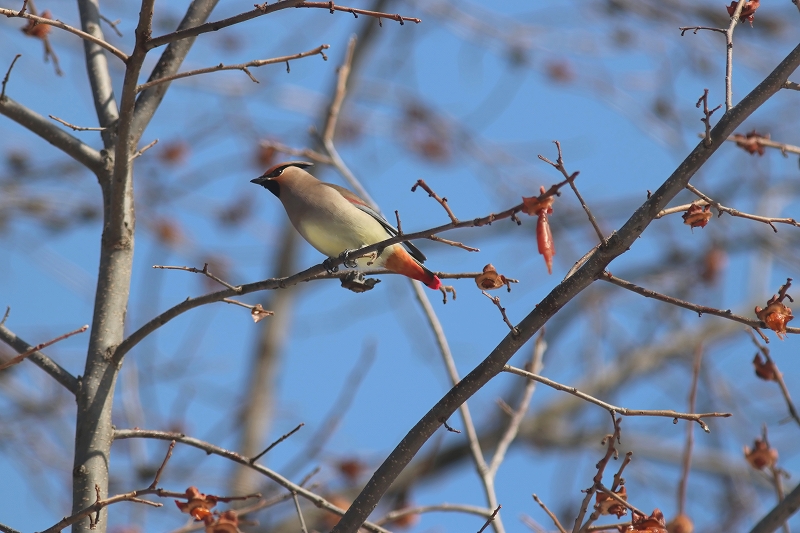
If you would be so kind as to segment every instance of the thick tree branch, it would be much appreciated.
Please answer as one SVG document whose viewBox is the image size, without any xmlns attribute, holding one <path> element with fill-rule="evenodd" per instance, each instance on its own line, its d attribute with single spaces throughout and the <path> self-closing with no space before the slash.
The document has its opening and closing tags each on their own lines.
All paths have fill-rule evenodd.
<svg viewBox="0 0 800 533">
<path fill-rule="evenodd" d="M 259 17 L 277 11 L 295 6 L 301 3 L 301 0 L 282 0 L 273 4 L 221 20 L 184 28 L 180 28 L 174 32 L 153 38 L 146 45 L 148 51 L 158 47 L 177 41 L 198 36 L 204 33 L 215 31 Z"/>
<path fill-rule="evenodd" d="M 711 146 L 707 147 L 701 142 L 655 193 L 631 216 L 629 220 L 598 249 L 577 272 L 556 286 L 517 327 L 519 334 L 506 336 L 488 357 L 454 387 L 415 425 L 378 469 L 345 515 L 335 527 L 333 533 L 355 533 L 361 524 L 377 505 L 385 492 L 422 446 L 459 406 L 502 370 L 507 361 L 559 310 L 597 278 L 612 260 L 627 251 L 636 241 L 656 215 L 681 191 L 697 171 L 744 120 L 781 88 L 786 80 L 800 64 L 800 45 L 798 45 L 771 74 L 736 106 L 726 113 L 714 128 Z"/>
<path fill-rule="evenodd" d="M 160 84 L 141 92 L 138 96 L 135 108 L 132 130 L 134 144 L 138 144 L 147 126 L 154 115 L 170 84 Z M 169 44 L 160 57 L 149 77 L 148 82 L 175 74 L 178 70 L 195 41 L 195 37 L 188 37 Z M 186 13 L 178 27 L 178 31 L 197 26 L 205 22 L 219 0 L 193 0 L 187 9 Z"/>
<path fill-rule="evenodd" d="M 95 174 L 100 175 L 105 166 L 104 159 L 97 150 L 85 144 L 77 138 L 63 130 L 51 121 L 8 97 L 4 96 L 0 101 L 0 113 L 36 134 L 77 161 L 85 166 Z"/>
</svg>

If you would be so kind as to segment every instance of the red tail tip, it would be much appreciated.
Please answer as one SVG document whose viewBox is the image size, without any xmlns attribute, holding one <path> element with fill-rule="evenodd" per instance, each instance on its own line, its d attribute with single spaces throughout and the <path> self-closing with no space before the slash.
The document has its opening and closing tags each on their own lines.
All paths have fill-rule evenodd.
<svg viewBox="0 0 800 533">
<path fill-rule="evenodd" d="M 433 275 L 433 279 L 425 285 L 434 290 L 439 290 L 442 284 L 440 279 L 435 275 Z"/>
</svg>

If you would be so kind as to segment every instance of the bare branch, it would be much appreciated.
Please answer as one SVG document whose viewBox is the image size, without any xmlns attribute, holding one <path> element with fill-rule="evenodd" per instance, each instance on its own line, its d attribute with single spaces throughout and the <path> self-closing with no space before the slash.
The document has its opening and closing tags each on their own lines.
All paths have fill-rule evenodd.
<svg viewBox="0 0 800 533">
<path fill-rule="evenodd" d="M 153 269 L 179 270 L 202 274 L 219 283 L 227 288 L 237 292 L 241 292 L 241 286 L 237 287 L 230 284 L 212 274 L 208 269 L 208 263 L 204 263 L 204 266 L 201 270 L 193 267 L 180 266 L 153 265 Z"/>
<path fill-rule="evenodd" d="M 81 30 L 68 25 L 58 20 L 45 18 L 22 12 L 4 8 L 0 8 L 0 15 L 4 15 L 11 18 L 15 17 L 34 21 L 38 24 L 45 24 L 56 27 L 63 30 L 78 36 L 83 39 L 99 46 L 110 52 L 124 62 L 127 62 L 128 56 L 124 53 L 104 40 L 95 37 Z"/>
<path fill-rule="evenodd" d="M 443 504 L 412 507 L 406 507 L 391 511 L 374 523 L 379 525 L 383 525 L 405 517 L 411 515 L 417 515 L 432 512 L 457 512 L 477 515 L 488 519 L 493 514 L 492 510 L 471 505 L 442 503 Z"/>
<path fill-rule="evenodd" d="M 545 512 L 550 518 L 559 531 L 561 533 L 567 533 L 567 531 L 564 527 L 560 522 L 555 514 L 540 500 L 536 494 L 533 494 L 532 496 L 535 502 L 540 505 Z"/>
<path fill-rule="evenodd" d="M 81 326 L 83 327 L 59 336 L 49 341 L 44 342 L 28 349 L 5 363 L 0 365 L 0 371 L 4 370 L 19 363 L 28 357 L 41 350 L 42 349 L 74 335 L 84 332 L 88 329 L 88 325 Z"/>
<path fill-rule="evenodd" d="M 0 113 L 13 120 L 55 146 L 66 154 L 85 166 L 95 174 L 100 174 L 106 165 L 104 159 L 99 152 L 65 131 L 42 116 L 4 95 L 0 100 Z"/>
<path fill-rule="evenodd" d="M 558 154 L 557 161 L 554 163 L 542 155 L 538 156 L 541 160 L 549 164 L 562 173 L 566 179 L 587 215 L 602 245 L 606 242 L 604 235 L 591 211 L 578 190 L 574 182 L 579 172 L 571 174 L 568 173 L 564 165 L 561 146 L 559 141 L 555 140 L 554 143 L 556 145 Z"/>
<path fill-rule="evenodd" d="M 28 356 L 28 359 L 38 366 L 71 392 L 77 394 L 79 384 L 78 379 L 46 355 L 36 350 Z M 11 331 L 4 326 L 0 324 L 0 339 L 21 354 L 27 352 L 33 347 L 23 340 L 18 337 Z"/>
<path fill-rule="evenodd" d="M 324 44 L 311 50 L 287 56 L 261 60 L 255 60 L 240 64 L 234 65 L 225 65 L 221 63 L 216 66 L 203 68 L 175 74 L 167 76 L 144 83 L 136 88 L 136 92 L 139 93 L 156 85 L 173 81 L 179 79 L 213 72 L 229 70 L 240 70 L 246 73 L 254 83 L 259 83 L 247 69 L 251 67 L 260 67 L 266 65 L 278 63 L 286 63 L 288 68 L 288 61 L 316 55 L 321 55 L 325 61 L 327 57 L 322 50 L 328 49 L 330 45 Z"/>
<path fill-rule="evenodd" d="M 295 7 L 301 8 L 317 8 L 328 9 L 332 15 L 336 11 L 341 11 L 351 13 L 357 18 L 359 14 L 377 18 L 380 24 L 381 19 L 387 19 L 397 21 L 400 25 L 404 25 L 404 21 L 409 21 L 419 25 L 422 19 L 417 18 L 402 16 L 398 14 L 391 14 L 380 12 L 335 5 L 333 1 L 326 2 L 302 2 Z"/>
<path fill-rule="evenodd" d="M 294 483 L 277 473 L 259 464 L 251 464 L 248 458 L 231 451 L 224 449 L 204 441 L 187 436 L 181 433 L 177 433 L 161 431 L 134 429 L 118 430 L 114 431 L 114 439 L 119 440 L 133 438 L 144 438 L 175 441 L 203 450 L 208 454 L 214 454 L 250 468 L 264 475 L 289 491 L 305 498 L 312 502 L 317 506 L 338 515 L 343 515 L 344 511 L 330 502 L 299 485 Z M 387 530 L 371 522 L 364 522 L 363 528 L 376 533 L 389 533 Z"/>
<path fill-rule="evenodd" d="M 0 101 L 2 101 L 5 97 L 6 86 L 10 76 L 11 71 L 13 68 L 16 62 L 21 56 L 21 54 L 16 54 L 14 58 L 10 64 L 8 69 L 2 81 L 2 89 L 0 92 Z"/>
<path fill-rule="evenodd" d="M 751 319 L 738 315 L 733 314 L 731 310 L 723 310 L 695 304 L 662 294 L 636 285 L 632 283 L 614 276 L 608 272 L 604 272 L 598 279 L 609 282 L 613 284 L 644 296 L 668 303 L 697 312 L 699 316 L 706 314 L 717 316 L 745 324 L 755 329 L 766 328 L 766 325 L 761 321 L 757 319 Z M 800 328 L 786 328 L 787 333 L 792 333 L 796 334 L 800 333 Z"/>
<path fill-rule="evenodd" d="M 278 439 L 272 443 L 265 449 L 253 457 L 249 460 L 251 464 L 254 463 L 273 448 L 290 437 L 295 433 L 301 429 L 305 424 L 301 423 L 289 432 L 285 434 Z"/>
<path fill-rule="evenodd" d="M 70 128 L 74 131 L 103 131 L 107 129 L 103 127 L 82 127 L 74 125 L 63 120 L 53 115 L 47 115 L 52 119 Z"/>
<path fill-rule="evenodd" d="M 792 218 L 782 218 L 766 217 L 745 213 L 732 208 L 726 207 L 715 201 L 701 192 L 690 184 L 686 184 L 686 188 L 704 200 L 707 204 L 711 205 L 718 210 L 720 217 L 723 213 L 727 213 L 733 216 L 761 222 L 768 224 L 776 234 L 778 231 L 773 223 L 781 223 L 791 225 L 796 227 L 800 227 L 800 223 Z"/>
<path fill-rule="evenodd" d="M 731 413 L 682 413 L 671 410 L 639 410 L 620 407 L 609 404 L 582 392 L 573 387 L 564 385 L 524 370 L 507 365 L 505 365 L 503 371 L 511 373 L 537 381 L 550 387 L 573 395 L 586 401 L 602 407 L 613 414 L 615 413 L 624 416 L 652 416 L 672 418 L 676 421 L 682 419 L 697 422 L 706 433 L 710 432 L 709 428 L 702 419 L 712 417 L 717 417 L 724 418 L 732 416 Z"/>
</svg>

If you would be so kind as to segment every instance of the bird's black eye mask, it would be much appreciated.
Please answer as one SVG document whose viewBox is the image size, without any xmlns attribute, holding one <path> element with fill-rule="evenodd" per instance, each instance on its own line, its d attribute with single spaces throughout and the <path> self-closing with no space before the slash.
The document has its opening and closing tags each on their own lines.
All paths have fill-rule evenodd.
<svg viewBox="0 0 800 533">
<path fill-rule="evenodd" d="M 294 166 L 303 169 L 314 165 L 313 163 L 298 161 L 292 161 L 290 162 L 284 163 L 271 168 L 266 173 L 259 177 L 251 180 L 251 182 L 262 186 L 272 192 L 276 197 L 280 198 L 280 184 L 273 179 L 279 177 L 286 168 Z"/>
</svg>

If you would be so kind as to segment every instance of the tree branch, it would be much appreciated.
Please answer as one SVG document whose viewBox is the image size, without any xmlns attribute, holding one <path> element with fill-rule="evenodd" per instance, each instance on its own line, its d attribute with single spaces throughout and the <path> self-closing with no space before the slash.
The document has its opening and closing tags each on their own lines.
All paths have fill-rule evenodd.
<svg viewBox="0 0 800 533">
<path fill-rule="evenodd" d="M 137 93 L 159 84 L 165 83 L 184 78 L 218 71 L 231 70 L 240 70 L 246 73 L 254 82 L 259 83 L 250 73 L 248 67 L 258 67 L 271 64 L 280 63 L 286 63 L 288 68 L 288 61 L 316 55 L 322 55 L 323 59 L 327 60 L 327 57 L 322 50 L 328 49 L 330 45 L 324 44 L 311 50 L 287 56 L 280 57 L 262 60 L 255 60 L 245 63 L 234 65 L 225 65 L 221 63 L 217 66 L 198 69 L 168 76 L 150 81 L 137 87 Z"/>
<path fill-rule="evenodd" d="M 28 359 L 38 366 L 73 394 L 77 394 L 79 386 L 79 380 L 74 376 L 46 355 L 39 351 L 35 351 L 28 356 Z M 24 353 L 29 351 L 34 347 L 23 340 L 3 325 L 0 325 L 0 339 L 19 353 Z"/>
<path fill-rule="evenodd" d="M 94 36 L 81 30 L 68 25 L 58 20 L 45 18 L 37 16 L 31 14 L 4 8 L 0 8 L 0 14 L 10 18 L 21 18 L 34 21 L 38 24 L 44 24 L 56 27 L 63 30 L 78 36 L 86 41 L 90 42 L 110 52 L 124 62 L 127 62 L 128 56 L 124 53 L 103 39 Z"/>
<path fill-rule="evenodd" d="M 62 151 L 66 154 L 85 166 L 94 173 L 99 176 L 104 169 L 105 165 L 104 159 L 99 152 L 65 131 L 42 116 L 4 95 L 0 100 L 0 113 L 21 125 Z"/>
</svg>

